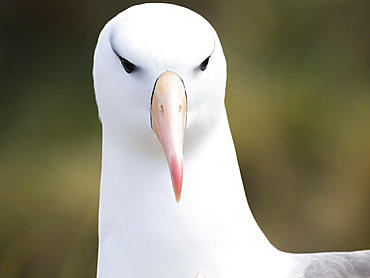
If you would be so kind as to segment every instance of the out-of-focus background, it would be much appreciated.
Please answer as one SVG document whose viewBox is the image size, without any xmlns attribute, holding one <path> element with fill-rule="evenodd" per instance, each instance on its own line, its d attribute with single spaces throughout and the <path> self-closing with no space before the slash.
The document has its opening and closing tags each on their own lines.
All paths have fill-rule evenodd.
<svg viewBox="0 0 370 278">
<path fill-rule="evenodd" d="M 209 1 L 173 1 L 195 10 L 211 22 L 220 36 L 228 62 L 228 83 L 226 103 L 249 202 L 260 226 L 273 244 L 284 251 L 297 252 L 370 249 L 370 2 L 366 0 L 342 1 L 317 0 L 289 1 L 262 0 L 258 1 L 217 0 Z M 101 131 L 94 99 L 91 73 L 93 53 L 98 34 L 105 23 L 120 11 L 139 2 L 134 1 L 72 0 L 60 1 L 38 0 L 3 0 L 0 4 L 0 218 L 0 277 L 12 278 L 17 277 L 95 277 L 97 242 L 97 218 L 101 149 Z"/>
</svg>

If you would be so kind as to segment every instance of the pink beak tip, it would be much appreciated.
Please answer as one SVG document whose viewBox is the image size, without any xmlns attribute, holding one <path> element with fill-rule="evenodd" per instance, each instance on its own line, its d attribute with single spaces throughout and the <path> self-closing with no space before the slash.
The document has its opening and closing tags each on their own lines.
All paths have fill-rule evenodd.
<svg viewBox="0 0 370 278">
<path fill-rule="evenodd" d="M 181 195 L 183 178 L 183 160 L 182 156 L 180 157 L 173 157 L 171 158 L 170 167 L 171 175 L 176 201 L 178 203 L 179 203 Z"/>
</svg>

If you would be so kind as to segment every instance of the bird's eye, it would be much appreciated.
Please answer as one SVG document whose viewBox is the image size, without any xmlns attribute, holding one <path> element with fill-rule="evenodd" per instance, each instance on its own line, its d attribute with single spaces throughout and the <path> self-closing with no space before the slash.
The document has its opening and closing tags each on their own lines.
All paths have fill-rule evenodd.
<svg viewBox="0 0 370 278">
<path fill-rule="evenodd" d="M 209 62 L 210 56 L 204 60 L 200 65 L 200 69 L 203 71 L 205 71 L 207 67 Z"/>
<path fill-rule="evenodd" d="M 130 74 L 131 73 L 137 69 L 137 67 L 132 63 L 126 59 L 125 59 L 121 57 L 119 57 L 120 60 L 123 67 L 126 72 Z"/>
</svg>

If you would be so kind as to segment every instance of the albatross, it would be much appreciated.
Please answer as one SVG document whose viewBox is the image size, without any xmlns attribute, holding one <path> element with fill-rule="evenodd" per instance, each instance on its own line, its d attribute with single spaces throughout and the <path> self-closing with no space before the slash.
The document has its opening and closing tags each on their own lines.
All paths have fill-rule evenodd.
<svg viewBox="0 0 370 278">
<path fill-rule="evenodd" d="M 102 163 L 99 214 L 98 278 L 128 277 L 133 278 L 192 278 L 197 277 L 216 278 L 239 277 L 370 277 L 370 251 L 302 254 L 291 254 L 279 251 L 269 242 L 257 224 L 248 205 L 244 190 L 224 103 L 226 80 L 226 61 L 219 38 L 212 26 L 202 17 L 189 9 L 170 4 L 143 4 L 131 7 L 117 15 L 105 25 L 99 36 L 94 56 L 93 72 L 95 93 L 102 129 Z"/>
</svg>

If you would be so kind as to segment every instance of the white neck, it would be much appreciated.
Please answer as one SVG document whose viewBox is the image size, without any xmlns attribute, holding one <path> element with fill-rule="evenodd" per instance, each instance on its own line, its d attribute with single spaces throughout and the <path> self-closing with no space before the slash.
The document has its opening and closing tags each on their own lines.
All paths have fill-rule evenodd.
<svg viewBox="0 0 370 278">
<path fill-rule="evenodd" d="M 214 128 L 212 134 L 206 135 L 214 139 L 197 142 L 197 148 L 193 148 L 192 140 L 200 140 L 190 134 L 188 140 L 185 134 L 184 153 L 184 176 L 182 196 L 180 202 L 176 203 L 166 160 L 159 142 L 154 135 L 138 149 L 134 148 L 129 139 L 114 137 L 118 133 L 103 128 L 103 154 L 99 219 L 99 246 L 98 277 L 104 278 L 109 277 L 194 277 L 199 271 L 210 277 L 230 277 L 230 269 L 235 269 L 235 274 L 240 278 L 242 261 L 257 261 L 260 255 L 265 257 L 274 254 L 275 250 L 265 237 L 257 225 L 247 204 L 233 143 L 225 111 L 218 128 Z"/>
</svg>

